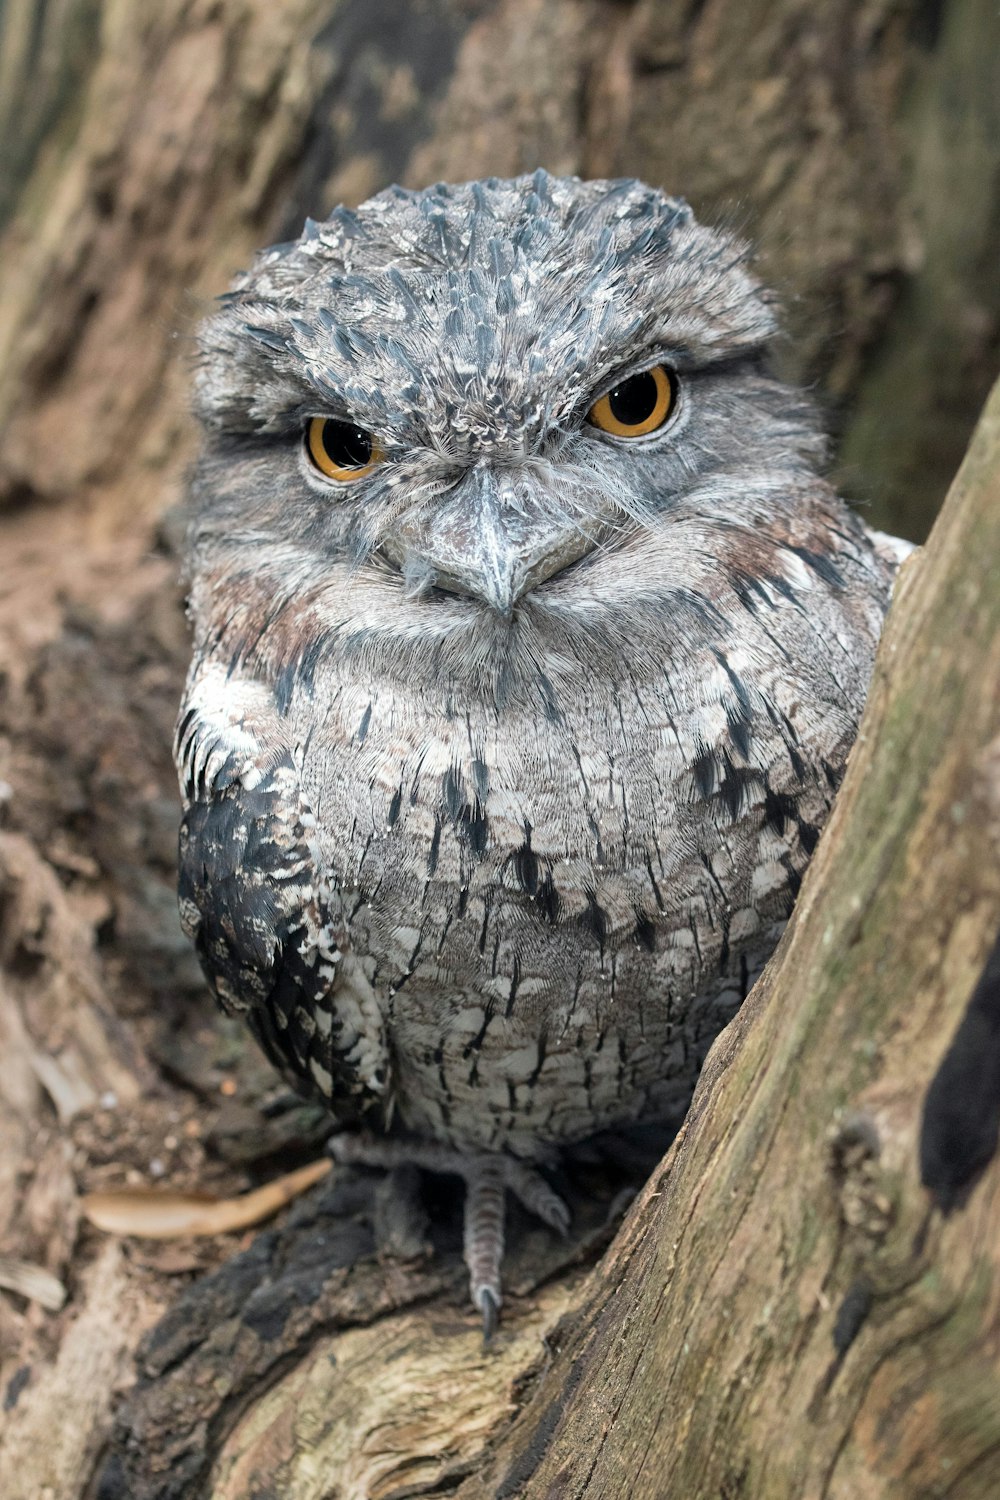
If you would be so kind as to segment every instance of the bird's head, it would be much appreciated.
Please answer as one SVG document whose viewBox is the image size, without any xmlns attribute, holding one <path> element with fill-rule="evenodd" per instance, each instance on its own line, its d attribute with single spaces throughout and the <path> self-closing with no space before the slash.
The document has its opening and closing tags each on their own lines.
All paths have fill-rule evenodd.
<svg viewBox="0 0 1000 1500">
<path fill-rule="evenodd" d="M 270 620 L 310 615 L 313 638 L 461 639 L 467 660 L 543 618 L 566 635 L 624 618 L 628 609 L 711 595 L 711 577 L 726 549 L 800 507 L 822 449 L 807 402 L 768 373 L 767 356 L 777 329 L 770 299 L 749 270 L 745 245 L 696 223 L 687 204 L 633 181 L 584 182 L 539 174 L 410 192 L 392 187 L 352 212 L 340 208 L 325 223 L 308 222 L 299 240 L 264 251 L 203 329 L 196 401 L 207 436 L 196 479 L 195 548 L 215 552 L 216 576 L 239 614 L 241 591 L 271 598 Z"/>
</svg>

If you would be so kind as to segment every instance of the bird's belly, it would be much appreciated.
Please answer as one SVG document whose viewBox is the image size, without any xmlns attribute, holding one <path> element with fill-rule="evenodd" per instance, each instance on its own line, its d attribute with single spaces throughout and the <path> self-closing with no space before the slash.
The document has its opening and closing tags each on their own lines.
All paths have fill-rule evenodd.
<svg viewBox="0 0 1000 1500">
<path fill-rule="evenodd" d="M 458 987 L 446 971 L 422 975 L 414 989 L 394 996 L 392 1028 L 396 1101 L 401 1121 L 412 1130 L 465 1147 L 505 1148 L 528 1158 L 542 1154 L 547 1145 L 582 1140 L 598 1131 L 638 1120 L 681 1118 L 708 1047 L 745 997 L 740 976 L 719 974 L 702 995 L 676 997 L 670 963 L 640 953 L 618 956 L 613 969 L 600 970 L 585 960 L 573 971 L 570 984 L 551 983 L 545 1012 L 510 1015 L 486 1002 L 474 986 Z"/>
<path fill-rule="evenodd" d="M 384 1001 L 396 1116 L 410 1130 L 461 1146 L 504 1147 L 526 1157 L 538 1155 L 549 1144 L 580 1140 L 602 1129 L 641 1119 L 680 1118 L 710 1043 L 734 1013 L 777 938 L 787 907 L 787 892 L 760 911 L 734 908 L 708 887 L 702 860 L 676 870 L 664 911 L 651 898 L 647 867 L 589 869 L 580 893 L 578 861 L 549 868 L 543 893 L 506 879 L 515 856 L 494 850 L 465 884 L 426 876 L 385 842 L 383 854 L 365 864 L 371 882 L 355 889 L 350 938 Z"/>
<path fill-rule="evenodd" d="M 762 769 L 741 771 L 728 760 L 728 781 L 714 789 L 692 776 L 671 739 L 649 729 L 627 735 L 587 722 L 546 739 L 542 731 L 489 736 L 483 725 L 457 717 L 439 728 L 410 723 L 394 699 L 394 710 L 366 716 L 364 737 L 337 732 L 304 768 L 307 796 L 318 820 L 322 858 L 339 876 L 351 949 L 364 965 L 383 1012 L 395 1118 L 414 1131 L 463 1146 L 506 1147 L 526 1156 L 632 1119 L 666 1117 L 684 1106 L 710 1042 L 736 1009 L 787 918 L 807 853 L 801 834 L 824 819 L 829 799 L 816 778 L 789 781 L 790 765 L 759 736 Z M 785 793 L 780 819 L 767 809 L 777 789 Z M 712 743 L 705 725 L 698 742 Z"/>
</svg>

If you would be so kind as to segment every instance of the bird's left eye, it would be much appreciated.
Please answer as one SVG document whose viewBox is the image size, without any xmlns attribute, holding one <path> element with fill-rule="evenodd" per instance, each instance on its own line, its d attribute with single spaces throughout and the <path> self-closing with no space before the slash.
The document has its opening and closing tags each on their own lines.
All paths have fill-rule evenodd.
<svg viewBox="0 0 1000 1500">
<path fill-rule="evenodd" d="M 643 371 L 624 380 L 593 404 L 586 419 L 601 430 L 618 437 L 640 437 L 655 431 L 664 425 L 676 405 L 676 376 L 665 366 L 660 365 Z"/>
<path fill-rule="evenodd" d="M 310 420 L 306 432 L 306 449 L 313 464 L 327 477 L 343 482 L 348 482 L 361 478 L 372 470 L 383 458 L 382 450 L 374 435 L 348 421 L 317 417 Z"/>
</svg>

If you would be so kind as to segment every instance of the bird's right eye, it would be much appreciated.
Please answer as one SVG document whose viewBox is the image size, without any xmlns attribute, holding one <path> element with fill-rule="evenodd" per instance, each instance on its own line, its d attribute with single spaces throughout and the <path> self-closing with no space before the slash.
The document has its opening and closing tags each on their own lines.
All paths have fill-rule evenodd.
<svg viewBox="0 0 1000 1500">
<path fill-rule="evenodd" d="M 369 473 L 383 458 L 383 452 L 374 435 L 350 422 L 316 416 L 309 421 L 306 431 L 306 449 L 312 463 L 326 477 L 342 482 L 351 482 Z"/>
</svg>

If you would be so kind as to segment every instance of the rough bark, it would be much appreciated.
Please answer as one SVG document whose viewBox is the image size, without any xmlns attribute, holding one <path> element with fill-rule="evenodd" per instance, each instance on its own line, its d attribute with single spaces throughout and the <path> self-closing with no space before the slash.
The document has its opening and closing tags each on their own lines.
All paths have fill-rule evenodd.
<svg viewBox="0 0 1000 1500">
<path fill-rule="evenodd" d="M 996 360 L 1000 322 L 1000 107 L 991 80 L 1000 27 L 991 0 L 715 0 L 683 6 L 668 0 L 162 0 L 9 0 L 0 10 L 0 260 L 0 1252 L 54 1272 L 69 1293 L 59 1312 L 0 1290 L 0 1471 L 7 1497 L 246 1495 L 251 1472 L 282 1496 L 359 1495 L 428 1492 L 541 1493 L 588 1455 L 596 1495 L 655 1461 L 689 1500 L 695 1471 L 728 1494 L 818 1493 L 824 1452 L 832 1494 L 964 1494 L 995 1435 L 983 1395 L 997 1292 L 981 1237 L 996 1223 L 995 1169 L 957 1218 L 929 1221 L 922 1248 L 908 1251 L 922 1199 L 913 1179 L 914 1113 L 982 965 L 992 880 L 976 766 L 996 697 L 996 644 L 971 601 L 999 538 L 968 483 L 927 564 L 914 566 L 863 755 L 900 754 L 881 836 L 875 771 L 843 802 L 794 945 L 717 1054 L 688 1131 L 595 1282 L 582 1277 L 604 1239 L 612 1184 L 593 1166 L 572 1184 L 583 1241 L 560 1248 L 527 1223 L 515 1227 L 512 1300 L 497 1353 L 485 1360 L 464 1305 L 454 1220 L 436 1228 L 436 1256 L 378 1267 L 369 1260 L 374 1183 L 350 1177 L 323 1187 L 264 1234 L 162 1247 L 106 1240 L 79 1222 L 82 1190 L 151 1179 L 230 1192 L 316 1155 L 323 1120 L 281 1100 L 268 1067 L 210 1005 L 173 910 L 176 796 L 168 744 L 187 651 L 175 556 L 183 478 L 195 441 L 185 407 L 190 330 L 202 307 L 258 245 L 383 184 L 530 170 L 633 173 L 685 193 L 704 216 L 734 215 L 761 243 L 766 271 L 787 293 L 789 369 L 821 388 L 843 433 L 844 474 L 881 520 L 921 536 L 963 449 Z M 668 1370 L 658 1336 L 627 1379 L 618 1360 L 633 1328 L 668 1328 L 687 1298 L 691 1328 Z M 881 1150 L 835 1140 L 839 1109 L 874 1117 Z M 843 1325 L 870 1308 L 855 1344 L 831 1373 L 830 1328 L 846 1296 Z M 817 921 L 839 934 L 851 887 L 862 904 L 822 979 Z M 926 675 L 896 699 L 897 661 L 912 663 L 911 632 L 927 654 Z M 917 1448 L 920 1426 L 953 1469 L 928 1479 Z M 721 1292 L 731 1303 L 728 1353 L 711 1362 Z M 774 1202 L 770 1240 L 734 1204 Z M 920 1386 L 921 1359 L 939 1360 L 955 1379 Z M 922 810 L 937 808 L 954 832 L 935 842 Z M 621 1408 L 608 1435 L 585 1423 Z M 496 1443 L 490 1482 L 473 1475 Z"/>
</svg>

